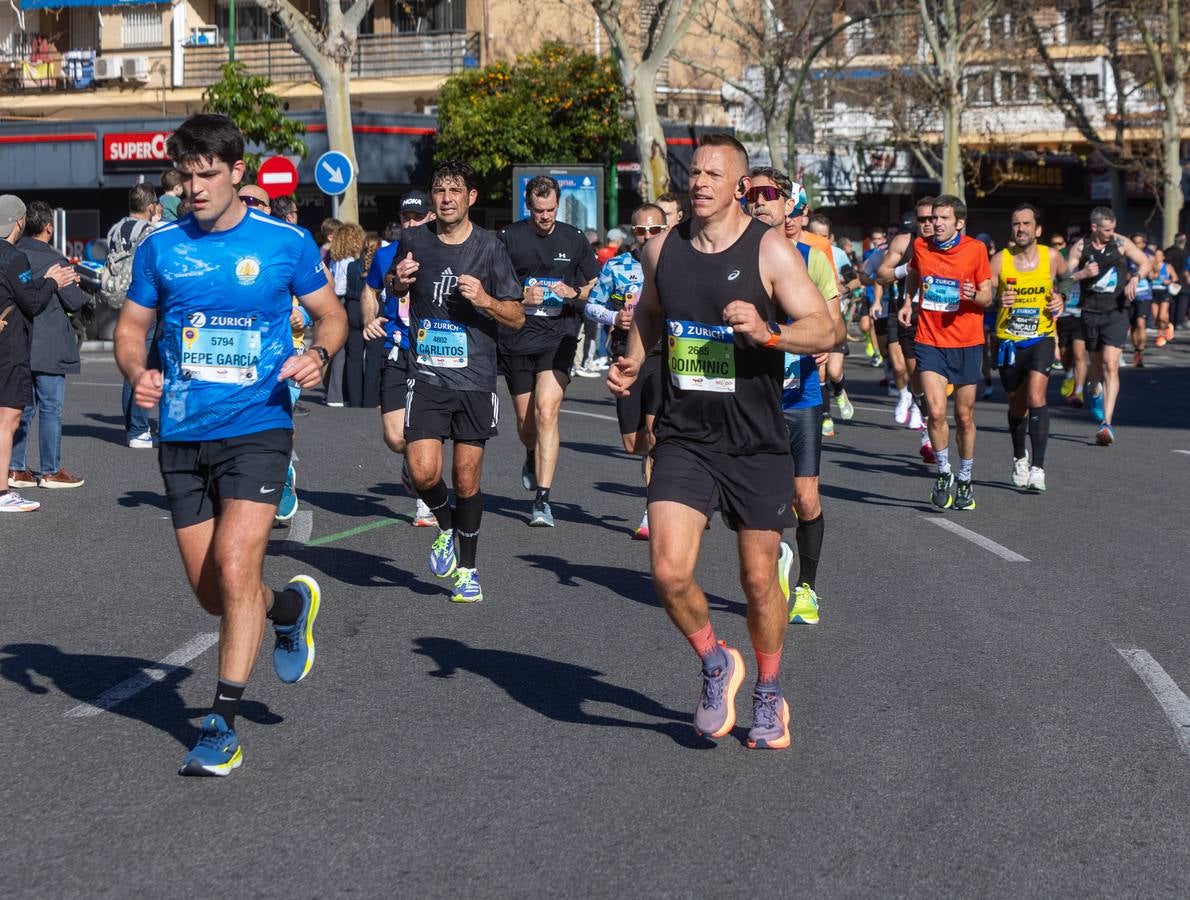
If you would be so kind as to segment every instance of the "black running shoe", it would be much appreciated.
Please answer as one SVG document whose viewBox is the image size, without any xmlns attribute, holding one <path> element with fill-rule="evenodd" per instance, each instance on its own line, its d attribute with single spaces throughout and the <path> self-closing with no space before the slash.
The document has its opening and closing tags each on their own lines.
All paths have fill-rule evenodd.
<svg viewBox="0 0 1190 900">
<path fill-rule="evenodd" d="M 970 480 L 957 480 L 955 484 L 954 498 L 953 502 L 956 509 L 963 510 L 974 510 L 976 507 L 976 503 L 973 493 L 972 485 Z"/>
<path fill-rule="evenodd" d="M 955 482 L 953 473 L 948 472 L 939 474 L 933 486 L 930 499 L 934 506 L 940 509 L 948 509 L 952 507 L 954 499 L 952 494 Z"/>
</svg>

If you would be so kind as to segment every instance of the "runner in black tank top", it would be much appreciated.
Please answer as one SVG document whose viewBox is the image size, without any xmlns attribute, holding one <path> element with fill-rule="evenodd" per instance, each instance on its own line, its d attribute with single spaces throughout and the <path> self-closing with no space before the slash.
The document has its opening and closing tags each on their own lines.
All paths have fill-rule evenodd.
<svg viewBox="0 0 1190 900">
<path fill-rule="evenodd" d="M 1110 208 L 1098 207 L 1091 211 L 1090 235 L 1072 246 L 1067 264 L 1073 278 L 1080 286 L 1082 314 L 1079 320 L 1079 328 L 1090 358 L 1089 380 L 1092 386 L 1088 407 L 1099 424 L 1095 439 L 1100 446 L 1114 444 L 1115 436 L 1112 422 L 1119 391 L 1119 360 L 1130 326 L 1128 308 L 1136 293 L 1137 279 L 1148 275 L 1150 261 L 1137 246 L 1127 238 L 1116 234 L 1116 216 Z M 1130 275 L 1127 265 L 1128 260 L 1137 265 L 1137 272 Z"/>
<path fill-rule="evenodd" d="M 800 256 L 781 235 L 745 215 L 739 203 L 748 189 L 747 153 L 732 136 L 706 135 L 695 153 L 688 180 L 695 221 L 647 243 L 642 252 L 644 286 L 634 316 L 626 355 L 616 360 L 607 378 L 610 390 L 626 397 L 656 340 L 665 338 L 663 407 L 655 424 L 656 443 L 648 509 L 654 582 L 664 608 L 702 660 L 703 692 L 693 720 L 699 733 L 720 739 L 735 725 L 734 699 L 745 677 L 741 653 L 717 641 L 710 623 L 706 598 L 693 576 L 709 511 L 718 505 L 727 524 L 739 532 L 741 582 L 749 607 L 749 630 L 759 670 L 753 702 L 754 723 L 747 740 L 750 747 L 778 749 L 789 747 L 789 711 L 779 686 L 780 657 L 787 621 L 787 604 L 778 585 L 777 562 L 781 529 L 792 523 L 790 496 L 793 474 L 780 408 L 784 353 L 823 353 L 834 344 L 834 327 L 821 296 L 810 280 Z"/>
<path fill-rule="evenodd" d="M 671 440 L 720 453 L 788 453 L 788 445 L 780 409 L 783 357 L 732 334 L 723 319 L 723 309 L 735 299 L 753 303 L 764 322 L 782 318 L 760 279 L 759 244 L 769 228 L 755 219 L 729 249 L 716 254 L 699 253 L 691 245 L 691 221 L 680 224 L 662 247 L 655 276 L 665 315 L 663 407 L 654 428 L 658 444 Z"/>
</svg>

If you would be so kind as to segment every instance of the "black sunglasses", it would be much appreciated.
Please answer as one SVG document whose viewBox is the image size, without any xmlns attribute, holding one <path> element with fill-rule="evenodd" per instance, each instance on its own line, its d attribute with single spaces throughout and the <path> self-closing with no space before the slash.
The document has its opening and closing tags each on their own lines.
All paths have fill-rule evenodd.
<svg viewBox="0 0 1190 900">
<path fill-rule="evenodd" d="M 932 222 L 936 217 L 932 215 L 926 216 L 917 216 L 916 220 L 919 224 L 923 223 Z"/>
<path fill-rule="evenodd" d="M 661 234 L 668 227 L 663 225 L 651 225 L 647 226 L 639 225 L 631 228 L 633 234 L 639 237 L 648 234 L 654 236 Z"/>
<path fill-rule="evenodd" d="M 267 204 L 255 197 L 248 195 L 242 195 L 238 198 L 245 204 L 251 207 L 258 207 L 263 208 L 267 206 Z"/>
<path fill-rule="evenodd" d="M 754 203 L 761 199 L 768 203 L 787 195 L 780 188 L 773 186 L 766 185 L 764 186 L 754 186 L 749 188 L 745 193 L 745 197 L 748 202 Z"/>
</svg>

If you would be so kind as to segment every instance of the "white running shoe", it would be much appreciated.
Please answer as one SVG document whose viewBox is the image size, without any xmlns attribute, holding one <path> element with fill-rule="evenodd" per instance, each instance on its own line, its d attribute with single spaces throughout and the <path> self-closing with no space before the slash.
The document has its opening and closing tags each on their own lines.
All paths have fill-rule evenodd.
<svg viewBox="0 0 1190 900">
<path fill-rule="evenodd" d="M 41 507 L 38 501 L 27 500 L 14 490 L 10 490 L 0 495 L 0 513 L 13 512 L 30 512 L 38 510 Z"/>
<path fill-rule="evenodd" d="M 426 503 L 417 497 L 415 514 L 411 524 L 415 527 L 428 527 L 438 524 L 435 517 Z"/>
<path fill-rule="evenodd" d="M 1033 491 L 1042 492 L 1046 492 L 1045 475 L 1044 469 L 1035 466 L 1030 468 L 1028 475 L 1027 488 Z"/>
<path fill-rule="evenodd" d="M 911 403 L 906 427 L 912 430 L 924 430 L 924 422 L 919 408 L 915 403 Z"/>
<path fill-rule="evenodd" d="M 1012 484 L 1017 487 L 1025 488 L 1030 482 L 1030 466 L 1027 456 L 1020 458 L 1014 458 L 1011 477 Z"/>
<path fill-rule="evenodd" d="M 898 400 L 894 413 L 894 419 L 897 423 L 902 425 L 906 424 L 910 414 L 910 407 L 914 405 L 913 398 L 911 392 L 906 389 L 902 389 L 897 392 Z"/>
</svg>

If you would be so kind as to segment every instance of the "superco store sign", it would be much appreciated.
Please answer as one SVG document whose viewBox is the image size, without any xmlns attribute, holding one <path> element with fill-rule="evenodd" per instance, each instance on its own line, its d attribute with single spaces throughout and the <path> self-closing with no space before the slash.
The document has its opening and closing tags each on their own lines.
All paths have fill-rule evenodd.
<svg viewBox="0 0 1190 900">
<path fill-rule="evenodd" d="M 135 133 L 106 133 L 103 139 L 103 162 L 105 170 L 144 171 L 158 171 L 169 166 L 166 150 L 166 142 L 170 132 L 137 132 Z"/>
</svg>

